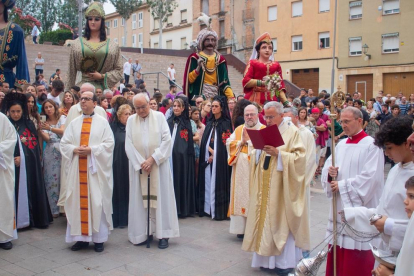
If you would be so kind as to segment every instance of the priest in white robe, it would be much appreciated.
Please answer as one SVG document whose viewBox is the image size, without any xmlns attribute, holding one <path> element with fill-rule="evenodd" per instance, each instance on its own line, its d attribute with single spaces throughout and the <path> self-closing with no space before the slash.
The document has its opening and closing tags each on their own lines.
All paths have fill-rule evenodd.
<svg viewBox="0 0 414 276">
<path fill-rule="evenodd" d="M 356 207 L 345 208 L 344 213 L 347 223 L 355 230 L 374 235 L 380 233 L 381 241 L 378 248 L 391 254 L 397 256 L 401 248 L 404 237 L 409 220 L 405 211 L 404 202 L 406 195 L 405 183 L 410 177 L 414 176 L 414 164 L 407 139 L 412 133 L 411 127 L 412 123 L 412 119 L 405 117 L 397 117 L 388 121 L 384 124 L 376 135 L 375 140 L 375 145 L 385 149 L 385 155 L 395 162 L 396 164 L 389 172 L 379 204 L 376 208 Z M 373 214 L 379 214 L 383 217 L 371 225 L 369 219 Z M 348 233 L 352 235 L 352 230 Z M 346 228 L 347 232 L 350 229 Z"/>
<path fill-rule="evenodd" d="M 137 113 L 129 117 L 126 127 L 126 134 L 125 147 L 129 162 L 130 195 L 129 204 L 128 227 L 128 237 L 130 242 L 136 245 L 145 244 L 147 240 L 148 198 L 149 192 L 150 224 L 150 241 L 154 234 L 159 240 L 158 247 L 163 250 L 169 246 L 169 238 L 179 237 L 179 228 L 173 182 L 169 159 L 172 153 L 172 147 L 170 131 L 165 118 L 162 113 L 151 110 L 149 106 L 149 99 L 147 95 L 143 93 L 138 93 L 132 100 Z M 148 181 L 150 181 L 150 189 L 148 192 Z"/>
<path fill-rule="evenodd" d="M 65 170 L 63 169 L 66 165 L 64 159 L 62 159 L 61 164 L 61 173 L 60 194 L 58 204 L 56 205 L 61 206 L 61 212 L 65 212 L 62 208 L 64 205 L 64 200 L 66 197 L 66 183 Z M 65 129 L 70 123 L 70 122 L 79 117 L 82 116 L 83 112 L 81 106 L 81 101 L 71 107 L 65 121 Z M 95 93 L 95 88 L 92 84 L 88 83 L 84 83 L 80 88 L 80 95 L 87 91 Z M 94 114 L 99 115 L 106 119 L 107 115 L 104 109 L 99 106 L 95 106 L 94 110 Z"/>
<path fill-rule="evenodd" d="M 374 144 L 374 139 L 366 134 L 362 128 L 362 114 L 359 109 L 352 107 L 348 107 L 342 110 L 340 120 L 344 132 L 350 138 L 341 140 L 336 147 L 336 168 L 332 167 L 331 155 L 326 162 L 322 171 L 321 182 L 326 194 L 328 198 L 332 198 L 332 193 L 337 193 L 337 212 L 349 207 L 361 207 L 374 208 L 378 206 L 384 184 L 384 156 L 382 150 Z M 374 258 L 370 249 L 369 243 L 355 240 L 344 231 L 337 238 L 337 271 L 338 275 L 370 275 L 372 269 L 374 265 Z M 326 275 L 330 276 L 333 275 L 333 262 L 332 251 L 328 254 Z M 333 231 L 333 211 L 331 206 L 326 236 L 331 236 Z M 341 229 L 341 215 L 337 215 L 337 230 Z M 375 238 L 370 242 L 377 246 L 379 242 L 379 238 Z M 336 181 L 331 181 L 330 177 L 336 177 Z"/>
<path fill-rule="evenodd" d="M 17 239 L 17 233 L 15 221 L 15 170 L 14 153 L 17 140 L 16 130 L 5 115 L 0 112 L 0 178 L 2 183 L 1 187 L 0 196 L 0 248 L 7 250 L 12 249 L 12 240 Z"/>
<path fill-rule="evenodd" d="M 275 148 L 268 145 L 264 147 L 263 151 L 253 150 L 250 155 L 251 165 L 251 187 L 249 207 L 245 233 L 242 250 L 254 252 L 252 266 L 273 269 L 279 275 L 286 275 L 292 271 L 302 257 L 302 250 L 310 250 L 310 240 L 305 183 L 305 172 L 306 152 L 297 128 L 292 123 L 283 120 L 283 104 L 276 102 L 269 102 L 264 107 L 266 124 L 270 126 L 277 124 L 285 145 Z"/>
<path fill-rule="evenodd" d="M 87 247 L 90 242 L 95 242 L 95 252 L 102 252 L 112 228 L 112 195 L 113 187 L 112 166 L 114 143 L 113 133 L 106 118 L 94 114 L 94 108 L 97 102 L 97 96 L 91 92 L 84 92 L 81 96 L 80 101 L 83 114 L 66 126 L 65 133 L 61 141 L 60 146 L 62 157 L 65 161 L 65 171 L 67 190 L 64 205 L 68 222 L 66 234 L 66 242 L 76 242 L 71 249 L 76 251 Z"/>
<path fill-rule="evenodd" d="M 244 116 L 245 124 L 238 126 L 227 140 L 226 142 L 227 150 L 229 156 L 228 163 L 232 168 L 231 182 L 230 205 L 229 209 L 230 217 L 230 233 L 237 234 L 237 238 L 243 238 L 245 230 L 248 210 L 250 190 L 249 161 L 249 154 L 254 149 L 246 129 L 252 129 L 257 130 L 266 127 L 259 122 L 258 111 L 257 107 L 253 105 L 247 105 L 244 110 Z"/>
</svg>

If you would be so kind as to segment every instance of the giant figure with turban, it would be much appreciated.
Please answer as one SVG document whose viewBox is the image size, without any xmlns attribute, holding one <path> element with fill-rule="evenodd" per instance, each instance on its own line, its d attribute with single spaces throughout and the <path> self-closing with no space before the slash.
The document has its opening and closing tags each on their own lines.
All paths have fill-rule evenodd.
<svg viewBox="0 0 414 276">
<path fill-rule="evenodd" d="M 183 88 L 185 94 L 191 99 L 195 96 L 202 95 L 207 99 L 211 99 L 218 95 L 225 95 L 228 99 L 234 97 L 234 95 L 230 85 L 226 60 L 217 50 L 217 42 L 218 38 L 217 33 L 208 26 L 208 27 L 200 31 L 197 38 L 197 53 L 193 53 L 188 57 L 184 73 Z"/>
<path fill-rule="evenodd" d="M 13 8 L 15 4 L 15 0 L 0 0 L 0 11 L 3 15 L 0 19 L 0 46 L 1 44 L 0 53 L 0 82 L 5 82 L 9 84 L 10 88 L 12 88 L 16 85 L 21 85 L 30 83 L 30 79 L 29 74 L 24 39 L 24 32 L 20 26 L 8 20 L 8 11 Z M 15 73 L 12 71 L 15 67 Z"/>
</svg>

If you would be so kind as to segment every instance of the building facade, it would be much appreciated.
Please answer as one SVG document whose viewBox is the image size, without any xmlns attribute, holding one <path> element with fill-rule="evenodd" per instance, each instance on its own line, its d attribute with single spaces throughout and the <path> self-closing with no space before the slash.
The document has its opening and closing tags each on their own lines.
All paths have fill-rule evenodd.
<svg viewBox="0 0 414 276">
<path fill-rule="evenodd" d="M 126 22 L 117 12 L 106 15 L 105 23 L 107 28 L 107 34 L 109 38 L 117 43 L 122 47 L 129 47 L 140 48 L 142 43 L 143 48 L 148 48 L 150 45 L 150 38 L 149 34 L 150 30 L 150 14 L 148 11 L 148 6 L 144 4 L 136 10 Z M 125 26 L 126 28 L 126 36 L 125 33 Z"/>
<path fill-rule="evenodd" d="M 352 93 L 356 91 L 361 92 L 364 100 L 368 100 L 374 97 L 380 89 L 387 94 L 397 95 L 399 91 L 408 96 L 414 92 L 414 38 L 412 31 L 414 24 L 412 20 L 414 13 L 414 1 L 408 0 L 376 0 L 350 1 L 338 1 L 338 9 L 339 13 L 338 20 L 339 45 L 338 62 L 339 85 L 347 92 Z"/>
</svg>

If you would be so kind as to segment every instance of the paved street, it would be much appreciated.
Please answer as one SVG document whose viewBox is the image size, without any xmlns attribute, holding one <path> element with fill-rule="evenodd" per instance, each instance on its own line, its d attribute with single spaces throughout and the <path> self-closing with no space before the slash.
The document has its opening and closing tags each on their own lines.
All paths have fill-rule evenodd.
<svg viewBox="0 0 414 276">
<path fill-rule="evenodd" d="M 153 241 L 150 249 L 140 246 L 133 246 L 127 239 L 127 229 L 117 229 L 112 232 L 103 253 L 95 253 L 92 244 L 89 249 L 73 253 L 65 242 L 66 219 L 61 217 L 56 220 L 47 230 L 36 229 L 19 232 L 19 239 L 13 242 L 15 247 L 9 251 L 0 250 L 0 276 L 13 275 L 23 276 L 32 275 L 115 275 L 216 275 L 265 275 L 270 274 L 250 267 L 252 253 L 248 253 L 241 250 L 241 241 L 234 235 L 228 233 L 229 221 L 216 222 L 208 218 L 190 218 L 179 220 L 181 237 L 170 240 L 170 247 L 164 251 L 157 248 L 157 241 Z M 323 239 L 328 212 L 328 201 L 323 194 L 312 192 L 311 223 L 311 244 L 316 245 Z M 320 275 L 323 275 L 324 267 L 320 267 Z"/>
</svg>

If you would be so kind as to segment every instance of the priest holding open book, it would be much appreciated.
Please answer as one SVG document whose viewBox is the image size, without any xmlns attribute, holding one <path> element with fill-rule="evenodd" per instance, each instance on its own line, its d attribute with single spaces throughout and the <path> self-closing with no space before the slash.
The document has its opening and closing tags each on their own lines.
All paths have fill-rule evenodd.
<svg viewBox="0 0 414 276">
<path fill-rule="evenodd" d="M 275 136 L 279 130 L 283 141 L 276 147 L 267 144 L 262 150 L 258 150 L 252 138 L 255 149 L 250 153 L 251 183 L 250 199 L 245 234 L 242 249 L 254 252 L 252 267 L 258 267 L 275 270 L 278 275 L 286 275 L 291 272 L 302 257 L 302 250 L 310 250 L 310 240 L 308 220 L 308 211 L 306 198 L 305 175 L 306 164 L 305 149 L 298 130 L 291 122 L 283 120 L 283 104 L 276 102 L 269 102 L 264 106 L 265 118 L 268 128 L 277 125 Z"/>
</svg>

